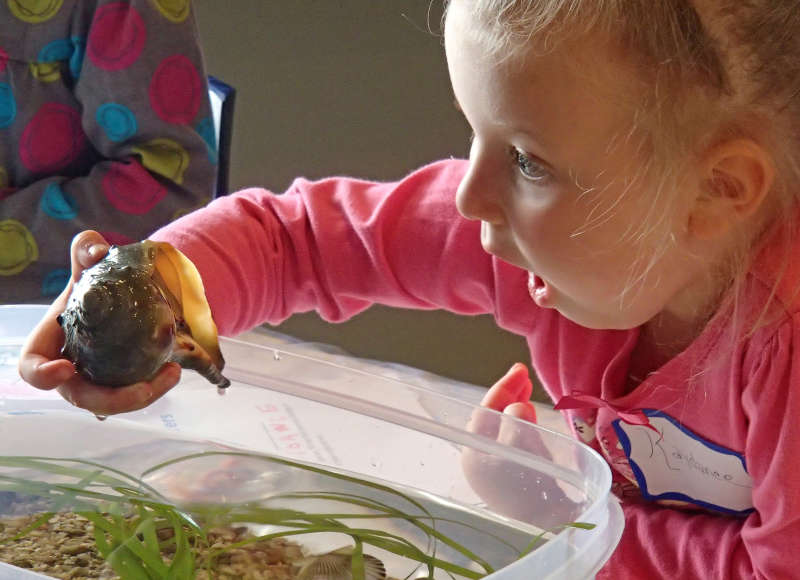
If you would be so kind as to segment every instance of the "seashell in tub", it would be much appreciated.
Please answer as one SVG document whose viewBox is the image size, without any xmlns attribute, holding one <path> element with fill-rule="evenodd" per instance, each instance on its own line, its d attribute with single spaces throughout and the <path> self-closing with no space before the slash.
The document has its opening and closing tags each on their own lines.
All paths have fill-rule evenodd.
<svg viewBox="0 0 800 580">
<path fill-rule="evenodd" d="M 73 362 L 80 373 L 96 384 L 115 387 L 152 379 L 165 362 L 175 361 L 185 368 L 194 369 L 220 388 L 229 387 L 230 381 L 221 374 L 224 362 L 219 346 L 216 326 L 212 318 L 198 271 L 189 259 L 168 243 L 147 240 L 123 246 L 112 246 L 104 259 L 82 273 L 80 280 L 74 286 L 64 311 L 57 319 L 66 334 L 62 354 Z"/>
<path fill-rule="evenodd" d="M 296 563 L 300 566 L 296 576 L 297 580 L 353 580 L 352 570 L 353 558 L 353 546 L 347 546 L 328 553 L 307 557 Z M 386 580 L 387 576 L 385 566 L 381 560 L 369 554 L 363 554 L 364 580 Z"/>
</svg>

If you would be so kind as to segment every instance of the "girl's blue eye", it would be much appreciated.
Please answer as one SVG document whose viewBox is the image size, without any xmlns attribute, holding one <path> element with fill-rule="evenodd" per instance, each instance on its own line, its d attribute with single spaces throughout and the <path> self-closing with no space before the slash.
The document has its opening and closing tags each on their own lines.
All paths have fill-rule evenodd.
<svg viewBox="0 0 800 580">
<path fill-rule="evenodd" d="M 512 147 L 511 152 L 513 159 L 523 177 L 534 182 L 540 182 L 546 179 L 549 175 L 547 169 L 536 159 L 517 147 Z"/>
</svg>

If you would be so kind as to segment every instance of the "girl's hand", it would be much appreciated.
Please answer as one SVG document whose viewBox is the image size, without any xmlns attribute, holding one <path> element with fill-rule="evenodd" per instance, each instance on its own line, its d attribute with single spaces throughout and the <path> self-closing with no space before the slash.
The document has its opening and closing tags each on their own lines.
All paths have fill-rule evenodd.
<svg viewBox="0 0 800 580">
<path fill-rule="evenodd" d="M 481 401 L 482 406 L 534 423 L 537 422 L 536 410 L 530 399 L 533 390 L 533 386 L 528 373 L 527 367 L 521 363 L 515 363 L 504 376 L 493 385 Z"/>
<path fill-rule="evenodd" d="M 466 477 L 474 491 L 484 500 L 489 508 L 502 515 L 534 524 L 545 529 L 572 521 L 577 516 L 578 506 L 567 497 L 554 479 L 545 473 L 524 466 L 514 461 L 468 448 L 462 453 L 462 464 Z M 517 362 L 503 377 L 489 389 L 482 401 L 483 408 L 475 411 L 467 428 L 472 432 L 491 438 L 505 445 L 525 450 L 545 458 L 552 457 L 537 430 L 527 428 L 519 420 L 536 423 L 536 410 L 530 399 L 533 388 L 526 366 Z M 484 408 L 502 413 L 501 416 Z"/>
<path fill-rule="evenodd" d="M 114 388 L 100 386 L 89 382 L 77 373 L 73 363 L 60 356 L 64 341 L 64 334 L 56 318 L 63 312 L 74 284 L 79 278 L 83 270 L 93 265 L 105 256 L 110 245 L 96 231 L 83 231 L 73 239 L 71 247 L 71 262 L 72 276 L 67 286 L 52 304 L 43 318 L 28 337 L 22 349 L 18 368 L 21 377 L 34 387 L 45 390 L 57 389 L 61 396 L 75 406 L 86 409 L 101 417 L 141 409 L 152 403 L 177 384 L 180 377 L 180 366 L 176 363 L 167 363 L 152 381 Z"/>
</svg>

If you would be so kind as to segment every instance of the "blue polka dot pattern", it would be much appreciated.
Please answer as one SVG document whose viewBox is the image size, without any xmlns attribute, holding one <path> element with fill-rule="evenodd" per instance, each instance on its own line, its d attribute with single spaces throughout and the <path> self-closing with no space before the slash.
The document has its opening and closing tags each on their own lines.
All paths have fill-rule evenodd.
<svg viewBox="0 0 800 580">
<path fill-rule="evenodd" d="M 73 44 L 70 39 L 59 39 L 51 42 L 44 46 L 39 52 L 37 56 L 37 62 L 49 63 L 61 61 L 65 61 L 71 58 L 74 49 Z"/>
<path fill-rule="evenodd" d="M 83 65 L 86 47 L 86 43 L 84 38 L 74 37 L 71 40 L 73 45 L 73 49 L 69 61 L 69 67 L 71 75 L 73 79 L 78 79 Z"/>
<path fill-rule="evenodd" d="M 60 39 L 52 41 L 43 47 L 39 52 L 37 56 L 37 62 L 44 63 L 52 63 L 64 61 L 68 61 L 70 74 L 73 79 L 77 79 L 80 75 L 85 54 L 85 39 L 80 37 L 73 37 L 69 39 Z"/>
<path fill-rule="evenodd" d="M 98 123 L 105 131 L 109 139 L 115 142 L 124 141 L 137 133 L 137 122 L 134 113 L 127 107 L 123 105 L 115 103 L 107 103 L 100 106 L 97 110 L 96 115 L 96 119 Z"/>
<path fill-rule="evenodd" d="M 97 229 L 112 243 L 130 243 L 170 221 L 178 214 L 206 204 L 214 190 L 215 167 L 206 140 L 193 129 L 210 111 L 205 83 L 205 72 L 190 0 L 0 0 L 0 303 L 25 303 L 32 299 L 51 301 L 69 280 L 69 234 L 89 226 Z"/>
<path fill-rule="evenodd" d="M 77 205 L 72 197 L 67 193 L 56 183 L 49 183 L 45 189 L 41 201 L 41 207 L 44 212 L 51 217 L 61 220 L 74 219 L 77 215 Z"/>
<path fill-rule="evenodd" d="M 16 102 L 11 87 L 8 83 L 0 83 L 0 128 L 9 126 L 14 120 L 16 118 L 17 112 Z"/>
<path fill-rule="evenodd" d="M 195 130 L 199 133 L 206 143 L 208 151 L 208 156 L 211 163 L 216 164 L 218 161 L 218 146 L 217 142 L 216 131 L 212 117 L 206 117 L 199 122 Z"/>
<path fill-rule="evenodd" d="M 43 296 L 56 296 L 62 292 L 69 281 L 70 275 L 70 271 L 66 269 L 57 269 L 50 272 L 43 278 L 41 292 Z"/>
</svg>

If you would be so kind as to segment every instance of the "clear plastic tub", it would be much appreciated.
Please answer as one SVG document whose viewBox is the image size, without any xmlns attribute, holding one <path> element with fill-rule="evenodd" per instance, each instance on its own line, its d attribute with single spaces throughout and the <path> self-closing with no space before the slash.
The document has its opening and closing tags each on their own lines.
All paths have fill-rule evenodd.
<svg viewBox="0 0 800 580">
<path fill-rule="evenodd" d="M 61 400 L 18 384 L 10 354 L 44 313 L 41 307 L 0 307 L 0 456 L 27 455 L 90 459 L 137 476 L 159 463 L 199 451 L 236 449 L 286 459 L 305 466 L 354 477 L 361 482 L 340 491 L 365 496 L 384 485 L 401 493 L 402 510 L 421 505 L 440 531 L 491 565 L 489 577 L 504 580 L 539 578 L 591 579 L 619 542 L 623 524 L 622 510 L 610 492 L 611 476 L 607 464 L 597 453 L 572 438 L 484 409 L 433 389 L 238 340 L 223 339 L 222 347 L 232 385 L 223 397 L 197 373 L 185 371 L 180 385 L 147 409 L 100 422 L 88 413 L 72 409 Z M 224 454 L 183 461 L 148 474 L 144 480 L 177 504 L 197 501 L 224 504 L 273 501 L 275 494 L 300 488 L 331 491 L 341 479 L 328 475 L 309 478 L 307 469 L 291 472 L 245 455 L 233 462 Z M 464 566 L 473 566 L 437 538 L 384 521 L 376 525 L 384 531 L 401 534 L 420 548 Z M 422 577 L 428 573 L 424 567 L 380 552 L 391 577 Z M 336 548 L 343 540 L 313 537 L 305 548 L 315 553 Z M 546 529 L 543 541 L 520 559 L 518 551 Z M 495 441 L 498 428 L 518 442 L 519 448 Z M 573 521 L 594 524 L 593 530 L 559 526 Z M 439 571 L 435 577 L 450 578 L 449 574 Z"/>
</svg>

